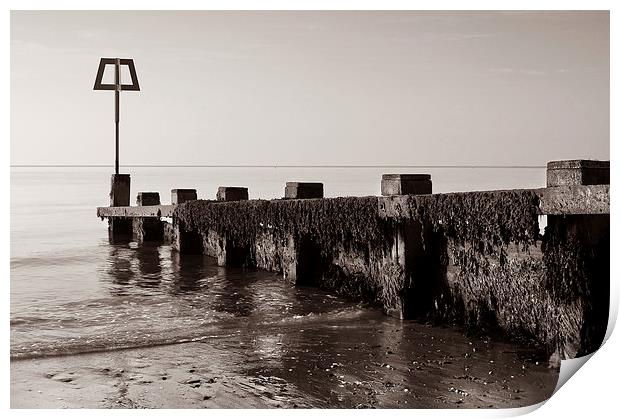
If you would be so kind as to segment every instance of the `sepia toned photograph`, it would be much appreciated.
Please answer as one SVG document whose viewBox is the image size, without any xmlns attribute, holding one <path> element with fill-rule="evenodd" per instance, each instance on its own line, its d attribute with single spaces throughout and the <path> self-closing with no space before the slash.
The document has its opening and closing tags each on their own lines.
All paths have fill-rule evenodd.
<svg viewBox="0 0 620 419">
<path fill-rule="evenodd" d="M 522 408 L 546 402 L 557 389 L 562 362 L 594 354 L 605 340 L 610 312 L 610 16 L 609 10 L 544 11 L 388 10 L 14 10 L 10 11 L 10 409 L 491 409 Z"/>
</svg>

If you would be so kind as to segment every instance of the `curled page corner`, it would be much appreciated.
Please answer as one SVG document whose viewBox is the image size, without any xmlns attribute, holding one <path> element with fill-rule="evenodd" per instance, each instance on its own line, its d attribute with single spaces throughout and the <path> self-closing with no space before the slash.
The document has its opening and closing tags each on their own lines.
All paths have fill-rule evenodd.
<svg viewBox="0 0 620 419">
<path fill-rule="evenodd" d="M 604 347 L 612 332 L 615 327 L 617 316 L 617 305 L 610 306 L 607 330 L 602 342 L 597 350 L 589 354 L 576 358 L 561 360 L 557 384 L 551 396 L 542 402 L 532 405 L 514 409 L 507 409 L 507 416 L 518 416 L 530 413 L 541 407 L 553 398 L 553 397 L 580 368 L 587 363 L 594 354 Z"/>
<path fill-rule="evenodd" d="M 557 383 L 553 393 L 551 397 L 577 372 L 592 356 L 595 352 L 581 357 L 570 359 L 562 360 L 560 364 L 560 370 Z"/>
<path fill-rule="evenodd" d="M 546 399 L 538 403 L 532 405 L 511 409 L 502 409 L 503 414 L 500 414 L 500 417 L 512 417 L 525 415 L 533 412 L 547 403 L 566 382 L 588 361 L 595 352 L 581 357 L 561 361 L 557 384 L 552 394 Z"/>
<path fill-rule="evenodd" d="M 526 406 L 516 408 L 506 409 L 501 410 L 502 414 L 499 415 L 499 417 L 512 417 L 523 416 L 531 413 L 535 411 L 546 403 L 548 399 L 538 403 Z"/>
<path fill-rule="evenodd" d="M 560 370 L 556 387 L 549 400 L 593 355 L 604 347 L 615 327 L 618 315 L 618 304 L 612 303 L 619 300 L 614 287 L 611 287 L 611 281 L 610 284 L 610 304 L 606 332 L 602 342 L 596 351 L 586 355 L 577 358 L 562 360 L 560 364 Z"/>
</svg>

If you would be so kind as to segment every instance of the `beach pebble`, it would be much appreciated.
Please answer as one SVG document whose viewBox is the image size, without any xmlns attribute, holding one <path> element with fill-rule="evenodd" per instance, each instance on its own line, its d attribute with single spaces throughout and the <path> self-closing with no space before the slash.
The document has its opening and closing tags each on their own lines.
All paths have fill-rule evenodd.
<svg viewBox="0 0 620 419">
<path fill-rule="evenodd" d="M 50 378 L 56 381 L 64 382 L 66 383 L 70 382 L 74 380 L 74 377 L 70 376 L 69 374 L 65 374 L 61 373 L 62 374 L 57 374 Z"/>
<path fill-rule="evenodd" d="M 193 384 L 200 383 L 203 381 L 199 378 L 191 378 L 184 381 L 185 384 Z"/>
<path fill-rule="evenodd" d="M 137 360 L 134 360 L 129 363 L 130 366 L 134 368 L 139 368 L 137 369 L 145 368 L 151 366 L 151 364 L 149 363 Z"/>
</svg>

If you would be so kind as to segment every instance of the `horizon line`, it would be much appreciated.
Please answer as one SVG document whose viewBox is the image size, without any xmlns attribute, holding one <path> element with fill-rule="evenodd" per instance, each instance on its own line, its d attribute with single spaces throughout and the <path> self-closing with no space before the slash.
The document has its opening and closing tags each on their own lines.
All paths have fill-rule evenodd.
<svg viewBox="0 0 620 419">
<path fill-rule="evenodd" d="M 396 165 L 392 164 L 384 165 L 231 165 L 196 165 L 190 164 L 186 165 L 154 164 L 137 164 L 133 165 L 121 165 L 121 167 L 172 168 L 275 168 L 273 169 L 282 168 L 470 168 L 513 169 L 542 169 L 548 167 L 545 165 Z M 114 167 L 114 165 L 108 164 L 77 165 L 67 164 L 13 164 L 9 167 L 77 167 Z"/>
</svg>

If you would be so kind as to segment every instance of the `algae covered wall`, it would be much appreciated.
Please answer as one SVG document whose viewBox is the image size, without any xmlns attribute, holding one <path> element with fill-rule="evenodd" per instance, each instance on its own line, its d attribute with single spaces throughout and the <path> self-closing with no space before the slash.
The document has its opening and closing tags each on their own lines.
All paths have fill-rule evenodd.
<svg viewBox="0 0 620 419">
<path fill-rule="evenodd" d="M 406 196 L 386 212 L 378 197 L 226 202 L 193 201 L 177 206 L 174 216 L 178 236 L 188 238 L 185 248 L 217 257 L 220 265 L 245 266 L 281 272 L 286 280 L 298 285 L 320 286 L 351 298 L 376 304 L 387 313 L 398 317 L 427 319 L 464 324 L 474 331 L 496 331 L 514 338 L 530 339 L 565 358 L 590 352 L 600 344 L 606 325 L 608 306 L 609 216 L 550 216 L 546 234 L 541 237 L 538 225 L 539 199 L 533 190 Z"/>
<path fill-rule="evenodd" d="M 538 231 L 538 198 L 534 190 L 465 193 L 425 196 L 410 196 L 389 211 L 392 218 L 404 225 L 420 224 L 422 246 L 416 252 L 416 258 L 405 267 L 411 278 L 412 287 L 405 304 L 410 317 L 420 317 L 467 324 L 470 330 L 499 332 L 514 338 L 529 339 L 539 343 L 562 358 L 569 358 L 591 352 L 600 346 L 605 332 L 608 312 L 609 278 L 609 215 L 548 216 L 548 225 L 543 236 Z M 416 236 L 406 243 L 406 248 L 415 248 Z"/>
<path fill-rule="evenodd" d="M 555 336 L 559 348 L 563 348 L 567 354 L 583 355 L 592 352 L 600 347 L 605 335 L 609 313 L 610 279 L 610 215 L 582 215 L 550 216 L 541 247 L 543 251 L 543 260 L 545 268 L 545 287 L 555 307 L 575 307 L 572 316 L 562 316 L 562 310 L 558 314 L 559 326 Z M 579 339 L 579 345 L 574 345 L 574 340 L 566 339 L 567 334 L 563 331 L 570 328 Z"/>
<path fill-rule="evenodd" d="M 200 233 L 203 244 L 201 252 L 216 257 L 221 265 L 254 267 L 283 273 L 286 280 L 298 285 L 319 286 L 349 297 L 374 303 L 384 308 L 387 312 L 400 311 L 401 298 L 398 294 L 403 287 L 404 272 L 391 255 L 394 232 L 392 220 L 382 219 L 379 215 L 377 197 L 348 197 L 342 198 L 291 200 L 259 200 L 215 203 L 210 201 L 191 201 L 178 206 L 173 215 L 180 235 Z"/>
<path fill-rule="evenodd" d="M 504 257 L 471 255 L 471 250 L 450 240 L 447 247 L 448 260 L 445 287 L 437 296 L 444 301 L 433 314 L 440 316 L 457 311 L 455 319 L 461 318 L 471 328 L 489 328 L 507 335 L 533 340 L 544 344 L 547 349 L 565 359 L 590 353 L 597 349 L 602 342 L 607 324 L 609 287 L 609 274 L 603 272 L 609 261 L 609 252 L 594 250 L 592 245 L 583 241 L 568 243 L 557 236 L 558 232 L 548 227 L 546 233 L 536 245 L 531 245 L 524 249 L 512 244 L 506 246 Z M 571 273 L 566 258 L 579 267 Z M 594 247 L 604 246 L 605 238 L 601 235 Z M 479 259 L 478 266 L 474 269 L 470 261 L 472 257 Z M 590 266 L 585 266 L 584 257 L 590 262 Z"/>
</svg>

